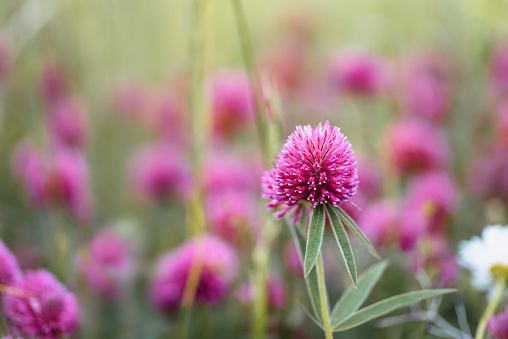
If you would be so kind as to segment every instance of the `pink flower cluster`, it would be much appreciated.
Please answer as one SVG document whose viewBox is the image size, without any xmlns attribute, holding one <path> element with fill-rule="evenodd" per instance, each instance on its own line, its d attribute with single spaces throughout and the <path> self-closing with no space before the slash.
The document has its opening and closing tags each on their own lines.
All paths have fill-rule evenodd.
<svg viewBox="0 0 508 339">
<path fill-rule="evenodd" d="M 52 147 L 42 156 L 30 143 L 22 142 L 15 152 L 13 159 L 13 169 L 16 175 L 21 181 L 32 203 L 38 206 L 59 205 L 68 210 L 70 214 L 80 221 L 89 221 L 92 215 L 91 195 L 89 189 L 87 164 L 83 150 L 88 138 L 88 126 L 86 114 L 78 99 L 69 94 L 64 73 L 61 67 L 56 63 L 46 63 L 41 76 L 41 92 L 47 106 L 47 130 Z"/>
<path fill-rule="evenodd" d="M 492 316 L 489 320 L 487 328 L 490 333 L 494 339 L 508 339 L 508 306 L 504 312 L 496 316 Z"/>
<path fill-rule="evenodd" d="M 166 199 L 172 197 L 188 197 L 190 190 L 190 172 L 184 159 L 182 153 L 169 143 L 160 142 L 148 146 L 140 150 L 133 155 L 130 165 L 130 180 L 135 191 L 143 198 L 156 201 Z"/>
<path fill-rule="evenodd" d="M 332 82 L 336 88 L 347 93 L 363 95 L 374 95 L 381 91 L 387 84 L 387 75 L 381 63 L 375 58 L 369 54 L 357 51 L 355 52 L 350 51 L 349 53 L 340 52 L 336 55 L 331 64 L 330 69 L 331 78 Z"/>
<path fill-rule="evenodd" d="M 263 175 L 263 197 L 272 201 L 266 204 L 269 209 L 285 205 L 275 216 L 280 218 L 299 202 L 307 200 L 314 208 L 319 204 L 329 204 L 336 206 L 348 201 L 356 192 L 358 186 L 357 163 L 350 143 L 337 127 L 331 127 L 327 121 L 323 127 L 320 123 L 314 130 L 310 125 L 303 127 L 299 126 L 288 138 L 277 160 L 275 168 Z"/>
<path fill-rule="evenodd" d="M 432 124 L 416 119 L 405 119 L 398 122 L 392 126 L 388 134 L 388 153 L 395 168 L 402 174 L 407 174 L 443 168 L 446 167 L 448 158 L 448 148 L 445 136 L 440 129 Z"/>
<path fill-rule="evenodd" d="M 254 109 L 254 101 L 252 91 L 250 87 L 248 79 L 244 73 L 236 72 L 223 72 L 215 75 L 211 81 L 210 88 L 210 96 L 212 109 L 213 129 L 216 134 L 222 136 L 227 136 L 238 130 L 239 126 L 243 125 L 252 120 Z"/>
<path fill-rule="evenodd" d="M 205 211 L 208 223 L 213 233 L 219 236 L 228 242 L 242 246 L 256 230 L 259 224 L 258 207 L 260 166 L 254 159 L 245 160 L 231 153 L 222 152 L 213 154 L 206 160 L 205 187 L 206 191 L 205 204 Z"/>
<path fill-rule="evenodd" d="M 15 173 L 20 179 L 32 203 L 39 206 L 58 205 L 63 207 L 68 210 L 70 214 L 81 221 L 85 221 L 89 220 L 92 214 L 92 205 L 88 180 L 88 170 L 86 162 L 81 152 L 71 148 L 57 148 L 52 156 L 47 155 L 43 157 L 30 143 L 22 142 L 15 152 L 13 159 L 13 169 Z"/>
<path fill-rule="evenodd" d="M 50 273 L 44 270 L 26 271 L 23 278 L 14 287 L 25 294 L 21 296 L 6 293 L 3 297 L 3 304 L 4 314 L 10 323 L 14 334 L 22 336 L 35 337 L 47 339 L 57 339 L 63 336 L 71 336 L 76 332 L 79 326 L 79 309 L 76 297 L 65 289 Z"/>
<path fill-rule="evenodd" d="M 90 286 L 101 296 L 108 299 L 117 299 L 123 295 L 125 287 L 133 273 L 133 262 L 131 250 L 126 240 L 111 229 L 108 228 L 102 231 L 94 237 L 87 248 L 88 253 L 81 258 L 79 264 L 80 269 Z"/>
<path fill-rule="evenodd" d="M 17 261 L 15 257 L 0 239 L 0 285 L 12 286 L 16 284 L 18 280 L 22 277 L 22 274 Z"/>
<path fill-rule="evenodd" d="M 424 120 L 435 123 L 442 122 L 449 111 L 451 105 L 450 90 L 451 64 L 445 57 L 438 55 L 424 55 L 412 61 L 405 73 L 401 88 L 402 100 L 402 107 L 405 114 L 414 117 L 422 118 Z"/>
<path fill-rule="evenodd" d="M 65 97 L 54 103 L 49 107 L 48 118 L 48 129 L 49 133 L 52 138 L 55 145 L 75 147 L 79 148 L 85 145 L 88 138 L 88 123 L 85 111 L 81 103 L 75 98 Z"/>
<path fill-rule="evenodd" d="M 288 299 L 287 292 L 286 288 L 283 282 L 277 278 L 272 276 L 268 279 L 266 284 L 268 304 L 271 310 L 277 311 L 283 309 Z M 253 287 L 249 284 L 241 285 L 236 294 L 238 301 L 242 304 L 247 305 L 252 302 L 253 294 Z"/>
<path fill-rule="evenodd" d="M 0 80 L 1 80 L 6 76 L 9 71 L 10 65 L 10 58 L 8 48 L 2 36 L 0 36 Z"/>
<path fill-rule="evenodd" d="M 79 307 L 76 297 L 57 281 L 53 275 L 45 270 L 28 271 L 23 274 L 19 268 L 17 261 L 13 255 L 0 240 L 0 285 L 4 285 L 1 292 L 3 315 L 9 322 L 8 332 L 18 336 L 25 336 L 31 338 L 54 339 L 75 334 L 79 326 Z"/>
<path fill-rule="evenodd" d="M 195 296 L 195 303 L 211 306 L 215 305 L 224 299 L 238 270 L 238 258 L 233 248 L 214 236 L 207 235 L 201 238 L 195 238 L 184 244 L 173 251 L 162 256 L 158 262 L 155 276 L 151 283 L 150 293 L 154 303 L 162 312 L 170 312 L 179 308 L 183 298 L 190 272 L 196 266 L 201 268 Z"/>
<path fill-rule="evenodd" d="M 88 140 L 88 120 L 86 112 L 81 102 L 69 92 L 65 73 L 60 64 L 53 62 L 49 62 L 45 64 L 41 77 L 41 93 L 46 103 L 47 109 L 47 123 L 49 136 L 55 147 L 74 147 L 80 149 L 84 147 Z"/>
</svg>

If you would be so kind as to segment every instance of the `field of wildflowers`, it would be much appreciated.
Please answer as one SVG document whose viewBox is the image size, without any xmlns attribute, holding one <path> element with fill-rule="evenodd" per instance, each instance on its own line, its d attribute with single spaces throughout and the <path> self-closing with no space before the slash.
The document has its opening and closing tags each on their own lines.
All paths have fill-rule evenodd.
<svg viewBox="0 0 508 339">
<path fill-rule="evenodd" d="M 287 338 L 397 338 L 508 339 L 508 2 L 487 0 L 367 0 L 357 1 L 149 0 L 2 0 L 0 8 L 0 338 L 44 339 Z"/>
</svg>

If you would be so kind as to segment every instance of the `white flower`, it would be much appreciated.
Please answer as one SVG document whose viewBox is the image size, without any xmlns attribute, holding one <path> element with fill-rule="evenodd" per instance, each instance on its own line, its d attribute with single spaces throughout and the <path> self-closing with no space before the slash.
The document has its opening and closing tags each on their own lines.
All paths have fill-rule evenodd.
<svg viewBox="0 0 508 339">
<path fill-rule="evenodd" d="M 460 265 L 469 269 L 472 273 L 472 285 L 479 290 L 489 290 L 494 283 L 494 279 L 491 270 L 494 266 L 499 265 L 508 269 L 508 226 L 495 225 L 485 227 L 480 238 L 476 236 L 468 241 L 463 241 L 459 243 L 459 261 Z"/>
</svg>

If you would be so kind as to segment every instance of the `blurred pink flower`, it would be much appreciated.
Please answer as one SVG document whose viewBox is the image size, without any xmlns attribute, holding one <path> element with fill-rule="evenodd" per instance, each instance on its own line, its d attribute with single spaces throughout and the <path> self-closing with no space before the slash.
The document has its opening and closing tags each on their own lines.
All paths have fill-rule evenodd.
<svg viewBox="0 0 508 339">
<path fill-rule="evenodd" d="M 88 135 L 88 120 L 84 109 L 81 103 L 75 98 L 67 97 L 51 104 L 47 117 L 49 133 L 52 140 L 58 145 L 77 147 L 83 147 L 87 141 Z"/>
<path fill-rule="evenodd" d="M 508 306 L 504 312 L 496 316 L 491 316 L 489 320 L 487 328 L 488 332 L 492 335 L 493 339 L 508 339 Z"/>
<path fill-rule="evenodd" d="M 276 47 L 269 56 L 266 63 L 266 67 L 271 76 L 275 76 L 278 86 L 285 90 L 296 90 L 300 88 L 305 81 L 305 66 L 306 42 L 300 36 L 292 35 L 287 37 L 286 37 L 276 45 Z"/>
<path fill-rule="evenodd" d="M 185 98 L 178 96 L 178 93 L 174 93 L 174 91 L 165 90 L 157 94 L 153 100 L 148 117 L 148 122 L 150 126 L 155 132 L 158 137 L 164 140 L 175 143 L 182 147 L 186 145 L 188 140 L 187 134 L 189 129 L 187 125 L 185 107 Z"/>
<path fill-rule="evenodd" d="M 133 187 L 140 196 L 152 200 L 158 200 L 176 196 L 187 198 L 190 190 L 190 173 L 186 162 L 181 153 L 171 145 L 164 143 L 159 143 L 147 146 L 135 153 L 130 163 L 129 174 Z"/>
<path fill-rule="evenodd" d="M 124 116 L 127 117 L 142 117 L 147 114 L 149 103 L 149 97 L 148 90 L 140 83 L 135 82 L 131 83 L 123 83 L 114 88 L 113 93 L 113 104 L 116 110 Z"/>
<path fill-rule="evenodd" d="M 493 58 L 491 68 L 491 80 L 496 90 L 502 93 L 508 93 L 508 44 L 504 44 L 499 47 L 495 52 Z"/>
<path fill-rule="evenodd" d="M 401 214 L 400 220 L 399 231 L 399 245 L 402 250 L 408 252 L 413 250 L 422 240 L 427 231 L 428 225 L 427 219 L 422 210 L 418 209 L 406 209 L 404 208 Z"/>
<path fill-rule="evenodd" d="M 10 65 L 10 57 L 8 48 L 2 36 L 0 36 L 0 80 L 1 80 L 6 76 L 9 71 Z"/>
<path fill-rule="evenodd" d="M 287 301 L 287 291 L 284 283 L 277 278 L 273 277 L 270 277 L 266 284 L 267 292 L 268 304 L 271 310 L 281 310 L 285 305 Z M 253 291 L 252 286 L 249 282 L 240 286 L 236 293 L 236 296 L 239 302 L 244 305 L 249 305 L 252 301 L 253 295 Z"/>
<path fill-rule="evenodd" d="M 370 55 L 363 52 L 339 52 L 334 58 L 331 63 L 330 70 L 332 83 L 340 90 L 348 93 L 362 95 L 374 95 L 378 93 L 386 83 L 386 76 L 385 71 L 381 62 Z"/>
<path fill-rule="evenodd" d="M 367 158 L 362 158 L 358 160 L 358 177 L 361 178 L 358 188 L 358 193 L 362 193 L 366 197 L 370 199 L 374 199 L 379 197 L 381 193 L 383 184 L 382 175 L 381 169 L 378 162 L 373 159 Z"/>
<path fill-rule="evenodd" d="M 435 234 L 426 238 L 420 246 L 420 251 L 416 251 L 411 259 L 409 266 L 410 270 L 416 273 L 420 270 L 425 270 L 436 287 L 448 287 L 453 284 L 459 272 L 458 264 L 454 254 L 455 253 L 450 250 L 447 237 L 440 234 Z"/>
<path fill-rule="evenodd" d="M 411 182 L 409 190 L 409 200 L 410 208 L 419 209 L 429 221 L 429 231 L 434 232 L 441 230 L 446 217 L 453 213 L 458 199 L 458 193 L 454 183 L 449 173 L 440 171 L 438 172 L 431 172 L 425 173 L 416 178 Z"/>
<path fill-rule="evenodd" d="M 228 135 L 238 130 L 239 127 L 252 119 L 254 107 L 253 96 L 247 76 L 241 72 L 223 72 L 217 74 L 212 78 L 210 86 L 210 91 L 212 111 L 213 129 L 218 135 Z"/>
<path fill-rule="evenodd" d="M 24 276 L 15 286 L 18 290 L 23 291 L 24 295 L 5 294 L 3 298 L 3 306 L 4 314 L 10 324 L 12 332 L 17 335 L 31 337 L 29 338 L 54 339 L 73 336 L 79 327 L 79 307 L 76 297 L 57 281 L 53 275 L 45 270 L 39 270 L 35 271 L 27 271 Z"/>
<path fill-rule="evenodd" d="M 221 152 L 213 153 L 207 156 L 205 163 L 206 172 L 205 174 L 205 187 L 208 193 L 213 193 L 224 190 L 233 190 L 250 191 L 259 194 L 259 178 L 262 174 L 261 161 L 256 158 L 260 158 L 251 154 L 248 159 L 243 158 L 231 153 Z"/>
<path fill-rule="evenodd" d="M 287 291 L 283 281 L 279 280 L 279 279 L 272 276 L 269 280 L 267 288 L 268 292 L 269 304 L 271 308 L 275 310 L 279 310 L 283 308 L 287 301 Z"/>
<path fill-rule="evenodd" d="M 417 61 L 412 65 L 407 74 L 402 87 L 403 103 L 406 113 L 426 119 L 433 122 L 443 121 L 442 120 L 448 111 L 450 104 L 450 90 L 449 85 L 450 67 L 443 58 L 431 57 L 427 57 Z"/>
<path fill-rule="evenodd" d="M 52 164 L 48 167 L 45 178 L 45 187 L 44 185 L 45 198 L 47 202 L 65 207 L 74 217 L 81 221 L 88 221 L 92 216 L 92 201 L 89 186 L 88 170 L 86 160 L 81 152 L 67 148 L 57 148 Z"/>
<path fill-rule="evenodd" d="M 376 247 L 380 248 L 388 246 L 396 237 L 398 232 L 399 218 L 400 213 L 399 206 L 395 202 L 387 200 L 382 200 L 369 204 L 367 207 L 359 216 L 358 221 L 358 225 L 373 244 Z"/>
<path fill-rule="evenodd" d="M 496 124 L 500 137 L 503 142 L 504 146 L 508 146 L 508 100 L 505 100 L 500 102 L 497 108 L 496 120 Z"/>
<path fill-rule="evenodd" d="M 250 304 L 252 302 L 253 294 L 252 287 L 250 283 L 245 283 L 240 286 L 236 292 L 236 297 L 241 304 L 246 306 Z"/>
<path fill-rule="evenodd" d="M 213 233 L 230 243 L 241 244 L 246 240 L 248 235 L 253 232 L 258 225 L 258 202 L 253 195 L 248 192 L 239 190 L 222 190 L 208 194 L 205 201 L 205 210 L 209 225 Z"/>
<path fill-rule="evenodd" d="M 34 205 L 41 206 L 44 204 L 45 200 L 44 192 L 45 168 L 40 155 L 34 146 L 29 142 L 23 141 L 15 149 L 12 159 L 12 167 L 15 174 L 21 181 L 30 200 Z"/>
<path fill-rule="evenodd" d="M 416 119 L 405 119 L 394 124 L 388 132 L 388 151 L 393 163 L 397 170 L 403 174 L 413 173 L 423 171 L 442 168 L 446 166 L 448 158 L 448 148 L 446 139 L 442 130 L 437 127 Z"/>
<path fill-rule="evenodd" d="M 75 217 L 81 221 L 86 221 L 91 217 L 92 211 L 91 195 L 89 191 L 88 172 L 86 161 L 81 153 L 74 149 L 63 147 L 57 147 L 53 159 L 42 158 L 31 144 L 23 142 L 18 147 L 14 154 L 13 161 L 13 169 L 15 173 L 22 181 L 32 203 L 39 206 L 45 206 L 49 204 L 60 205 L 64 207 Z"/>
<path fill-rule="evenodd" d="M 456 277 L 457 277 L 459 272 L 459 268 L 458 264 L 456 260 L 453 255 L 440 260 L 438 268 L 439 268 L 437 280 L 436 285 L 439 287 L 448 287 L 452 285 L 455 281 Z"/>
<path fill-rule="evenodd" d="M 327 121 L 324 126 L 320 124 L 313 130 L 310 125 L 304 127 L 298 126 L 295 131 L 288 138 L 277 160 L 276 167 L 263 175 L 263 198 L 273 200 L 265 205 L 270 209 L 282 205 L 286 206 L 274 215 L 279 218 L 288 212 L 288 209 L 294 206 L 302 200 L 308 200 L 314 208 L 319 204 L 330 204 L 337 207 L 344 202 L 349 201 L 356 192 L 358 186 L 357 165 L 352 147 L 347 139 L 337 127 L 331 127 Z"/>
<path fill-rule="evenodd" d="M 23 276 L 20 269 L 16 258 L 9 250 L 0 239 L 0 285 L 6 285 L 10 286 L 15 285 L 18 280 Z"/>
<path fill-rule="evenodd" d="M 284 261 L 286 266 L 293 275 L 303 278 L 304 274 L 302 263 L 298 250 L 295 244 L 291 241 L 286 244 L 284 248 Z"/>
<path fill-rule="evenodd" d="M 150 292 L 152 300 L 159 309 L 164 312 L 170 312 L 178 309 L 181 304 L 189 273 L 194 265 L 200 263 L 202 267 L 199 281 L 197 286 L 195 298 L 196 304 L 202 304 L 210 306 L 216 305 L 224 299 L 238 270 L 238 259 L 234 249 L 218 238 L 207 234 L 202 238 L 195 238 L 160 258 L 157 265 L 156 275 L 151 283 Z"/>
<path fill-rule="evenodd" d="M 119 297 L 123 294 L 124 285 L 128 282 L 133 270 L 133 264 L 129 246 L 125 240 L 111 229 L 105 229 L 96 235 L 90 243 L 88 247 L 89 255 L 83 256 L 80 260 L 80 269 L 91 286 L 97 293 L 103 297 L 111 299 L 115 299 Z"/>
<path fill-rule="evenodd" d="M 46 62 L 43 68 L 41 77 L 40 82 L 42 96 L 49 107 L 62 99 L 67 96 L 67 83 L 65 74 L 63 70 L 60 65 L 54 62 Z"/>
<path fill-rule="evenodd" d="M 471 191 L 482 198 L 504 197 L 508 198 L 508 179 L 504 180 L 504 174 L 508 172 L 508 150 L 498 147 L 492 147 L 486 150 L 481 151 L 474 161 L 469 170 L 467 180 L 468 186 Z M 503 190 L 503 182 L 505 182 L 505 187 Z"/>
</svg>

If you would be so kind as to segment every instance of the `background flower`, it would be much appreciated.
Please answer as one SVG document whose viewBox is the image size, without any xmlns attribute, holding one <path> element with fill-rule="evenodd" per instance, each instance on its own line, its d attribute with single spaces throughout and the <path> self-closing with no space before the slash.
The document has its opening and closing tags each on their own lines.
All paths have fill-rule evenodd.
<svg viewBox="0 0 508 339">
<path fill-rule="evenodd" d="M 492 267 L 496 265 L 502 265 L 508 268 L 508 249 L 506 245 L 508 238 L 508 227 L 499 225 L 487 226 L 482 232 L 482 238 L 476 236 L 468 241 L 462 241 L 459 245 L 459 261 L 460 265 L 470 270 L 472 274 L 472 283 L 474 287 L 480 290 L 489 290 L 494 281 L 491 271 Z"/>
<path fill-rule="evenodd" d="M 195 303 L 213 306 L 223 300 L 237 274 L 238 264 L 238 259 L 233 249 L 228 245 L 215 237 L 208 235 L 202 238 L 195 238 L 169 253 L 161 257 L 158 262 L 156 275 L 152 281 L 150 289 L 152 300 L 161 311 L 168 312 L 176 310 L 181 304 L 189 274 L 193 266 L 201 264 L 202 268 L 196 291 Z"/>
<path fill-rule="evenodd" d="M 35 337 L 51 339 L 56 339 L 62 336 L 71 336 L 75 334 L 79 326 L 79 308 L 75 295 L 66 290 L 49 272 L 43 270 L 36 271 L 27 271 L 22 279 L 18 281 L 15 286 L 18 290 L 23 291 L 24 295 L 20 296 L 9 294 L 4 295 L 3 300 L 3 308 L 5 317 L 9 320 L 13 333 L 20 336 Z"/>
</svg>

